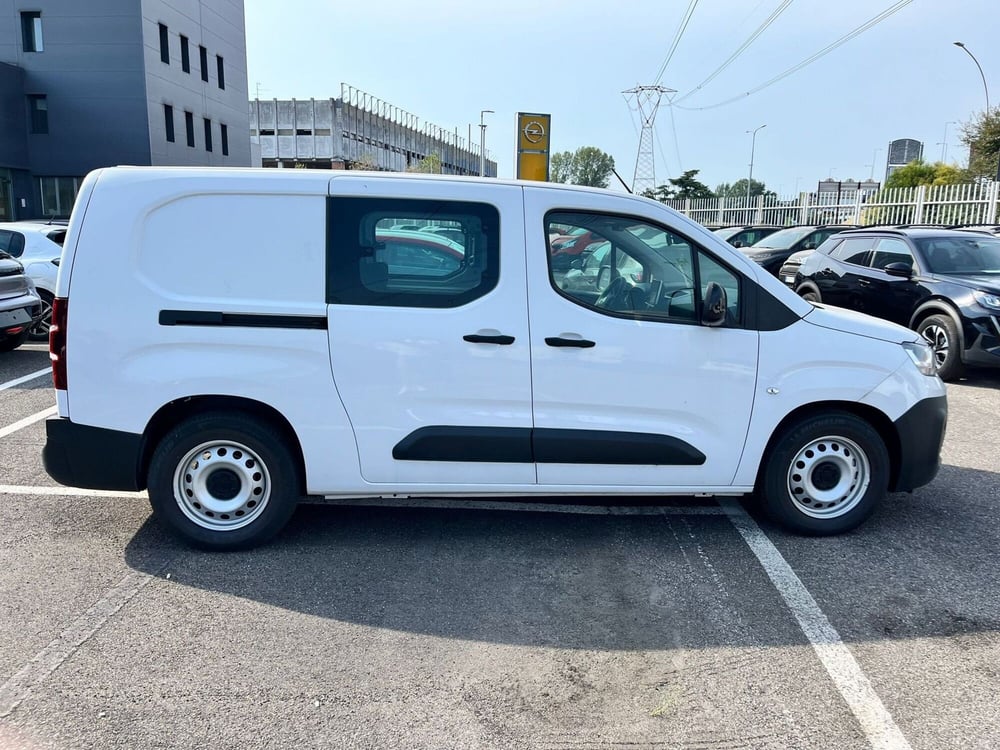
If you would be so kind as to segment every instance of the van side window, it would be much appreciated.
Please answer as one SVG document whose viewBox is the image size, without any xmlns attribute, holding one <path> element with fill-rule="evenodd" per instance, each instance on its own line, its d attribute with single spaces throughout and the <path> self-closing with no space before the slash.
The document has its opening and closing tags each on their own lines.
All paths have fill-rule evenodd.
<svg viewBox="0 0 1000 750">
<path fill-rule="evenodd" d="M 659 226 L 631 217 L 571 212 L 550 212 L 546 218 L 549 273 L 552 284 L 560 294 L 581 305 L 606 314 L 669 322 L 697 322 L 698 303 L 708 282 L 715 281 L 726 289 L 733 321 L 739 321 L 739 277 L 685 238 Z M 699 271 L 702 277 L 700 287 L 697 281 Z"/>
<path fill-rule="evenodd" d="M 487 204 L 453 201 L 348 197 L 328 198 L 327 260 L 327 302 L 333 304 L 447 308 L 461 306 L 487 294 L 496 286 L 499 276 L 499 213 L 495 207 Z"/>
</svg>

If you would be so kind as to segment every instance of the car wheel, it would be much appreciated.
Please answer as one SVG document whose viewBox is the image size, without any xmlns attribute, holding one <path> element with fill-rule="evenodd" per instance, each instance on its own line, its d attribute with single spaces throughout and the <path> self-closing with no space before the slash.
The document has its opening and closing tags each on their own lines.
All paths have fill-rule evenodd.
<svg viewBox="0 0 1000 750">
<path fill-rule="evenodd" d="M 964 368 L 961 359 L 961 340 L 957 325 L 949 315 L 931 315 L 921 321 L 917 328 L 917 332 L 930 344 L 933 350 L 938 375 L 943 380 L 954 380 L 961 377 Z"/>
<path fill-rule="evenodd" d="M 821 296 L 818 290 L 810 287 L 804 287 L 797 290 L 797 292 L 801 298 L 808 302 L 815 303 L 821 303 Z"/>
<path fill-rule="evenodd" d="M 864 420 L 848 412 L 830 412 L 804 419 L 784 431 L 771 450 L 762 472 L 762 506 L 772 519 L 790 530 L 807 535 L 828 535 L 842 533 L 854 528 L 870 516 L 876 505 L 887 493 L 890 465 L 886 446 L 876 430 Z"/>
<path fill-rule="evenodd" d="M 8 338 L 0 340 L 0 352 L 9 352 L 19 347 L 27 341 L 29 331 L 24 331 L 24 332 Z"/>
<path fill-rule="evenodd" d="M 198 547 L 215 550 L 245 549 L 266 542 L 282 529 L 293 513 L 300 495 L 300 477 L 290 449 L 276 438 L 274 429 L 251 416 L 240 413 L 211 413 L 183 421 L 163 438 L 154 451 L 148 473 L 148 495 L 155 514 L 187 542 Z"/>
<path fill-rule="evenodd" d="M 37 290 L 42 304 L 42 315 L 39 321 L 29 331 L 28 339 L 32 341 L 38 341 L 47 342 L 49 339 L 49 331 L 51 323 L 53 296 L 49 292 L 42 290 Z"/>
</svg>

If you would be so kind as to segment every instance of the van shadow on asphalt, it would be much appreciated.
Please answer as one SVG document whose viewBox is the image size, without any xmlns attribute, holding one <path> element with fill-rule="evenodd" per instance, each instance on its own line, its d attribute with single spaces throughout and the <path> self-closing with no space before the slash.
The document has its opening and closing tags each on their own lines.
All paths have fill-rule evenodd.
<svg viewBox="0 0 1000 750">
<path fill-rule="evenodd" d="M 180 555 L 170 568 L 172 582 L 338 621 L 442 637 L 531 646 L 610 650 L 800 645 L 805 639 L 756 559 L 725 516 L 683 515 L 616 516 L 511 510 L 378 508 L 301 505 L 286 530 L 270 545 L 247 552 L 218 554 L 195 552 Z M 912 495 L 892 495 L 868 523 L 850 535 L 819 539 L 790 536 L 761 520 L 762 525 L 846 641 L 946 636 L 958 633 L 1000 631 L 1000 526 L 994 522 L 1000 505 L 997 474 L 947 466 L 932 485 Z M 163 529 L 151 517 L 124 551 L 130 567 L 157 575 L 163 558 Z"/>
</svg>

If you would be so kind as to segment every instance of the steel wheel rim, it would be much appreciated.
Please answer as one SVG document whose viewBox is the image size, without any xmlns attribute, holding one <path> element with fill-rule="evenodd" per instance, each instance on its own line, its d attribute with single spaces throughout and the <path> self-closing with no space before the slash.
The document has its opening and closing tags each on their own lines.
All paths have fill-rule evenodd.
<svg viewBox="0 0 1000 750">
<path fill-rule="evenodd" d="M 868 457 L 858 444 L 841 436 L 825 436 L 811 441 L 801 448 L 790 463 L 786 482 L 789 495 L 797 510 L 807 516 L 819 519 L 829 519 L 841 516 L 852 510 L 863 499 L 871 480 L 871 472 Z"/>
<path fill-rule="evenodd" d="M 214 531 L 232 531 L 245 527 L 257 519 L 267 506 L 271 492 L 271 482 L 266 465 L 255 452 L 238 442 L 227 440 L 217 440 L 203 443 L 189 451 L 176 466 L 173 483 L 175 500 L 186 517 L 200 527 Z"/>
<path fill-rule="evenodd" d="M 929 325 L 923 329 L 922 334 L 923 338 L 932 346 L 936 365 L 939 369 L 945 362 L 949 354 L 950 344 L 947 332 L 943 326 L 935 325 Z"/>
</svg>

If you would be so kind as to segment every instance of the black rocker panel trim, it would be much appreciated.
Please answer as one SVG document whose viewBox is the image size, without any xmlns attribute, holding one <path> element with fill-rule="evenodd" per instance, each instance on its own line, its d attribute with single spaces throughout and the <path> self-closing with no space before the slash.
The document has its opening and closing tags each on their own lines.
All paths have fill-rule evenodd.
<svg viewBox="0 0 1000 750">
<path fill-rule="evenodd" d="M 429 426 L 418 429 L 399 442 L 393 449 L 393 459 L 402 460 L 508 463 L 544 463 L 646 465 L 702 465 L 707 457 L 685 441 L 674 437 L 656 434 L 613 431 L 539 428 L 510 428 L 443 426 Z"/>
</svg>

